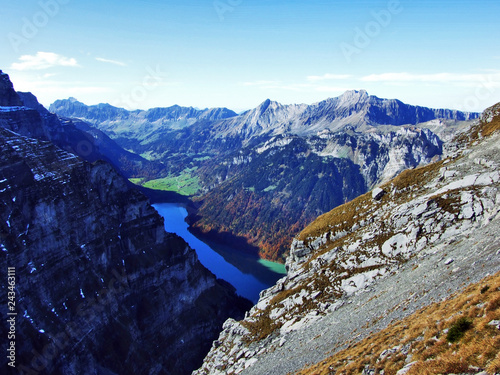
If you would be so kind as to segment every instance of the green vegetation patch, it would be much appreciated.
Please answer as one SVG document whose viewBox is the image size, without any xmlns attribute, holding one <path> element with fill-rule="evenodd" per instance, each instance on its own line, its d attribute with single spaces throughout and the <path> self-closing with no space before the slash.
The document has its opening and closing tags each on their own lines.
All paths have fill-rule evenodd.
<svg viewBox="0 0 500 375">
<path fill-rule="evenodd" d="M 446 337 L 447 341 L 453 343 L 458 341 L 464 336 L 466 331 L 469 330 L 472 326 L 472 321 L 469 319 L 465 317 L 461 317 L 450 327 Z"/>
<path fill-rule="evenodd" d="M 147 152 L 140 154 L 140 156 L 147 160 L 152 161 L 157 159 L 157 158 L 153 153 L 152 151 L 147 151 Z"/>
<path fill-rule="evenodd" d="M 269 186 L 262 191 L 267 192 L 275 190 L 278 187 L 275 185 L 271 185 Z"/>
<path fill-rule="evenodd" d="M 128 178 L 130 179 L 128 180 L 134 184 L 141 185 L 144 179 L 145 178 Z"/>
<path fill-rule="evenodd" d="M 204 156 L 202 157 L 197 157 L 193 158 L 193 161 L 197 162 L 209 160 L 212 158 L 209 156 Z"/>
<path fill-rule="evenodd" d="M 180 175 L 176 176 L 168 176 L 163 178 L 151 180 L 145 182 L 141 181 L 143 179 L 129 179 L 134 183 L 139 184 L 147 188 L 158 190 L 168 191 L 172 191 L 182 195 L 189 196 L 197 194 L 201 189 L 198 176 L 193 176 L 190 172 L 194 169 L 185 169 Z"/>
</svg>

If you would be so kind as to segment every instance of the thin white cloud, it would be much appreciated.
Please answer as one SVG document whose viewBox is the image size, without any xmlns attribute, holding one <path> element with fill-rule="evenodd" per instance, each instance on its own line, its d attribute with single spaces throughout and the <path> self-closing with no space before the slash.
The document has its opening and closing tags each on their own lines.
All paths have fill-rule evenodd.
<svg viewBox="0 0 500 375">
<path fill-rule="evenodd" d="M 316 76 L 314 75 L 306 77 L 308 81 L 310 81 L 314 82 L 328 80 L 343 80 L 347 79 L 352 78 L 352 75 L 346 74 L 330 74 L 328 73 L 321 76 Z"/>
<path fill-rule="evenodd" d="M 392 82 L 390 83 L 406 82 L 441 83 L 475 83 L 484 81 L 492 78 L 496 80 L 500 78 L 500 74 L 498 72 L 487 74 L 468 74 L 446 73 L 422 74 L 418 74 L 403 72 L 398 73 L 390 73 L 374 74 L 361 77 L 359 81 L 368 82 Z"/>
<path fill-rule="evenodd" d="M 115 65 L 120 66 L 127 66 L 127 64 L 123 62 L 115 60 L 108 59 L 104 58 L 96 57 L 95 59 L 98 61 Z"/>
<path fill-rule="evenodd" d="M 263 86 L 276 85 L 280 83 L 279 81 L 274 81 L 258 80 L 260 81 L 242 82 L 243 87 L 244 86 Z"/>
<path fill-rule="evenodd" d="M 41 70 L 48 69 L 54 67 L 77 67 L 79 66 L 75 58 L 69 58 L 58 54 L 50 52 L 37 52 L 36 55 L 23 55 L 19 58 L 19 62 L 13 63 L 10 68 L 14 70 L 22 71 L 33 70 Z"/>
<path fill-rule="evenodd" d="M 333 92 L 337 92 L 342 93 L 346 91 L 350 90 L 350 88 L 346 87 L 326 86 L 319 86 L 315 88 L 316 91 L 321 92 L 326 92 L 324 93 Z"/>
</svg>

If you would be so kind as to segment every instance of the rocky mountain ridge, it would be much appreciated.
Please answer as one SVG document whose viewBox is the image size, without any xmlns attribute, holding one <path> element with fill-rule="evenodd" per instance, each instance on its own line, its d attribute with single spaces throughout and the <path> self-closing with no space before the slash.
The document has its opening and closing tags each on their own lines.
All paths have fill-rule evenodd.
<svg viewBox="0 0 500 375">
<path fill-rule="evenodd" d="M 225 118 L 236 116 L 236 113 L 226 108 L 216 108 L 200 110 L 190 107 L 183 107 L 176 105 L 164 108 L 154 108 L 147 110 L 138 110 L 130 111 L 107 104 L 103 103 L 97 105 L 87 106 L 74 98 L 70 98 L 65 100 L 58 100 L 49 106 L 49 111 L 64 117 L 75 118 L 82 120 L 96 126 L 113 138 L 120 137 L 132 137 L 140 140 L 146 142 L 150 141 L 151 135 L 159 131 L 164 130 L 180 129 L 193 124 L 198 121 L 214 121 Z"/>
<path fill-rule="evenodd" d="M 407 105 L 397 100 L 381 99 L 370 95 L 365 91 L 349 91 L 341 96 L 311 105 L 283 105 L 268 99 L 256 108 L 236 116 L 216 120 L 200 119 L 191 125 L 186 123 L 180 128 L 157 123 L 146 129 L 142 120 L 128 114 L 116 115 L 104 104 L 102 113 L 98 113 L 99 106 L 86 107 L 75 100 L 63 101 L 51 107 L 61 115 L 80 114 L 112 137 L 123 147 L 164 165 L 163 174 L 156 176 L 157 181 L 177 179 L 194 181 L 196 211 L 189 219 L 195 231 L 216 240 L 227 237 L 230 242 L 248 243 L 247 248 L 268 259 L 282 260 L 294 236 L 316 217 L 361 194 L 405 169 L 428 163 L 441 157 L 443 144 L 441 137 L 448 139 L 479 114 L 445 110 L 439 110 Z M 66 111 L 64 103 L 74 104 L 78 109 Z M 133 124 L 119 116 L 129 116 L 139 123 Z M 156 178 L 152 176 L 143 180 L 143 184 Z"/>
<path fill-rule="evenodd" d="M 188 374 L 204 356 L 227 316 L 241 316 L 252 304 L 236 295 L 233 287 L 218 279 L 199 263 L 196 253 L 183 239 L 164 230 L 163 220 L 149 203 L 146 197 L 131 187 L 108 163 L 101 161 L 89 162 L 56 146 L 43 137 L 53 135 L 39 112 L 16 104 L 29 104 L 16 94 L 7 75 L 2 74 L 1 96 L 0 116 L 0 264 L 2 268 L 14 267 L 16 276 L 15 307 L 15 368 L 10 373 L 65 374 L 97 373 L 102 374 Z M 0 299 L 7 301 L 8 290 L 5 283 L 0 289 Z M 3 320 L 0 326 L 1 337 L 7 337 L 7 321 Z M 0 362 L 3 369 L 9 369 L 5 355 Z M 7 316 L 7 303 L 0 307 L 3 316 Z M 60 131 L 62 124 L 54 122 L 54 131 Z M 12 130 L 22 131 L 30 137 L 22 135 Z"/>
<path fill-rule="evenodd" d="M 61 116 L 80 119 L 98 127 L 113 138 L 132 136 L 146 143 L 151 142 L 150 136 L 162 130 L 167 131 L 179 129 L 192 125 L 197 122 L 211 122 L 211 136 L 217 138 L 237 137 L 246 144 L 253 138 L 265 135 L 294 134 L 303 135 L 314 135 L 324 130 L 337 131 L 347 126 L 365 129 L 372 126 L 387 125 L 399 126 L 420 124 L 439 119 L 453 121 L 466 121 L 478 118 L 480 114 L 446 109 L 433 109 L 405 104 L 395 99 L 383 99 L 370 95 L 364 90 L 350 90 L 338 97 L 328 99 L 311 105 L 301 104 L 284 105 L 268 99 L 255 108 L 239 115 L 225 108 L 198 110 L 177 106 L 165 108 L 154 108 L 147 111 L 129 111 L 106 104 L 87 106 L 73 98 L 55 101 L 48 110 Z"/>
<path fill-rule="evenodd" d="M 500 244 L 497 234 L 500 227 L 500 166 L 499 151 L 500 129 L 499 104 L 485 111 L 481 121 L 457 138 L 443 160 L 405 172 L 370 192 L 321 216 L 304 230 L 293 242 L 287 262 L 288 274 L 273 287 L 261 293 L 260 300 L 241 322 L 228 320 L 203 365 L 195 374 L 286 374 L 298 371 L 307 364 L 319 362 L 330 354 L 358 341 L 374 332 L 430 303 L 447 297 L 461 286 L 500 270 Z"/>
<path fill-rule="evenodd" d="M 332 98 L 310 105 L 283 105 L 268 99 L 254 109 L 232 118 L 219 121 L 214 127 L 214 135 L 219 137 L 238 136 L 248 141 L 252 137 L 267 134 L 275 135 L 280 134 L 313 135 L 325 130 L 334 131 L 340 130 L 347 126 L 356 129 L 366 129 L 371 126 L 388 125 L 400 126 L 421 124 L 438 119 L 457 121 L 466 121 L 478 118 L 479 114 L 445 109 L 433 109 L 405 104 L 398 100 L 392 99 L 383 99 L 370 95 L 364 90 L 350 90 L 338 97 Z"/>
<path fill-rule="evenodd" d="M 126 151 L 114 141 L 101 131 L 77 120 L 60 118 L 43 107 L 32 93 L 15 92 L 7 74 L 2 74 L 5 80 L 3 82 L 4 102 L 5 106 L 0 107 L 0 123 L 4 127 L 22 135 L 52 142 L 59 147 L 65 150 L 78 155 L 88 161 L 104 160 L 112 164 L 126 177 L 145 177 L 164 173 L 165 167 L 159 162 L 146 160 L 139 155 Z"/>
</svg>

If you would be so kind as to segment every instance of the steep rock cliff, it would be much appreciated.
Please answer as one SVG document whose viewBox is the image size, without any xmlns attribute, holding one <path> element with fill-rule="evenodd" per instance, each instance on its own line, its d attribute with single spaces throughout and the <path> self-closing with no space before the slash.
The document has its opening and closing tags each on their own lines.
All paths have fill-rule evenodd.
<svg viewBox="0 0 500 375">
<path fill-rule="evenodd" d="M 4 116 L 0 131 L 0 268 L 14 267 L 16 276 L 15 299 L 15 373 L 46 374 L 187 374 L 199 364 L 228 316 L 241 316 L 250 303 L 235 295 L 234 288 L 219 280 L 199 263 L 195 252 L 178 236 L 165 232 L 162 219 L 140 192 L 129 188 L 125 180 L 107 163 L 100 161 L 91 164 L 72 154 L 57 148 L 50 142 L 20 135 L 9 129 L 19 121 L 8 117 L 8 113 L 19 113 L 19 108 L 1 106 L 0 111 Z M 45 124 L 36 110 L 30 110 L 30 117 L 22 120 L 28 130 L 40 128 Z M 8 290 L 3 282 L 0 291 L 0 300 L 7 301 Z M 0 324 L 2 337 L 7 337 L 8 325 L 4 318 Z M 2 316 L 7 316 L 7 303 L 0 307 Z M 5 355 L 1 361 L 2 369 L 9 369 Z"/>
</svg>

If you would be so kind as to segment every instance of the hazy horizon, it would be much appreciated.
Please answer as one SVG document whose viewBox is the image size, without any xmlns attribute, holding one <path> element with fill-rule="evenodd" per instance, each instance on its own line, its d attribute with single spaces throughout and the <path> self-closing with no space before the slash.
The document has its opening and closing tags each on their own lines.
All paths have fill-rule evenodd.
<svg viewBox="0 0 500 375">
<path fill-rule="evenodd" d="M 31 91 L 46 107 L 58 99 L 73 97 L 88 105 L 106 103 L 129 109 L 144 109 L 177 105 L 203 108 L 226 107 L 238 112 L 255 107 L 268 98 L 284 104 L 310 104 L 340 95 L 347 90 L 367 90 L 369 94 L 384 98 L 401 100 L 407 104 L 479 112 L 499 101 L 500 82 L 499 53 L 500 30 L 496 20 L 500 5 L 497 1 L 432 1 L 411 2 L 407 0 L 365 1 L 342 0 L 332 3 L 325 1 L 269 1 L 221 0 L 172 2 L 155 0 L 98 2 L 91 0 L 84 3 L 67 0 L 30 0 L 22 3 L 11 2 L 4 5 L 0 35 L 3 47 L 0 59 L 0 68 L 11 77 L 17 91 Z"/>
</svg>

